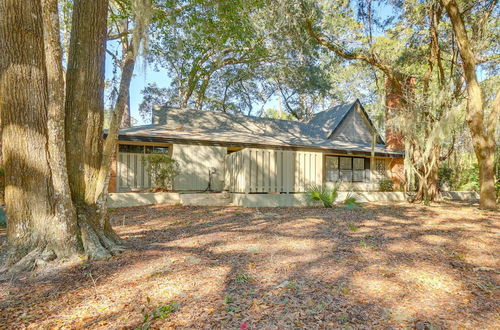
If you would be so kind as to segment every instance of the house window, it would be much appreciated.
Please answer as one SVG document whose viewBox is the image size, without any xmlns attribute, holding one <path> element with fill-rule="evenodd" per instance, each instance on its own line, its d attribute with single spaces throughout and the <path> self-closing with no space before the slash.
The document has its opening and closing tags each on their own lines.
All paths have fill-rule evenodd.
<svg viewBox="0 0 500 330">
<path fill-rule="evenodd" d="M 339 157 L 340 165 L 340 181 L 349 182 L 351 182 L 353 178 L 352 173 L 352 158 L 348 157 Z"/>
<path fill-rule="evenodd" d="M 168 147 L 152 146 L 136 145 L 132 145 L 120 144 L 119 147 L 119 152 L 124 153 L 139 153 L 143 154 L 162 153 L 168 153 Z"/>
<path fill-rule="evenodd" d="M 338 158 L 340 157 L 331 156 L 327 156 L 326 159 L 326 180 L 329 182 L 335 182 L 339 180 L 338 163 Z"/>
<path fill-rule="evenodd" d="M 386 172 L 385 159 L 376 159 L 376 170 L 380 177 L 386 177 Z"/>
<path fill-rule="evenodd" d="M 366 164 L 365 158 L 355 157 L 346 157 L 330 156 L 326 156 L 326 182 L 336 182 L 340 181 L 347 182 L 364 182 L 366 179 L 365 163 Z"/>
</svg>

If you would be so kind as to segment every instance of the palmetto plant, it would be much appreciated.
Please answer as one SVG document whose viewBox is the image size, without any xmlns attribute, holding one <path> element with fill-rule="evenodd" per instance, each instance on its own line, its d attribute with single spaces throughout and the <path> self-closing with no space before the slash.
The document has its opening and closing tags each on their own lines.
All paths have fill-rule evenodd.
<svg viewBox="0 0 500 330">
<path fill-rule="evenodd" d="M 337 185 L 331 188 L 326 187 L 317 185 L 310 185 L 307 190 L 308 198 L 312 201 L 321 201 L 325 207 L 329 207 L 329 208 L 333 207 L 335 202 L 338 197 L 338 190 L 339 186 Z"/>
</svg>

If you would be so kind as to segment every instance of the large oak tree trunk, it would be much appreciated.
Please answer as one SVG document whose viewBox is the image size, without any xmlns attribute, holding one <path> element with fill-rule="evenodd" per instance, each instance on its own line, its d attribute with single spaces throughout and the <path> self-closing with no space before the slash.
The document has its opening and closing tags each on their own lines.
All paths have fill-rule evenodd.
<svg viewBox="0 0 500 330">
<path fill-rule="evenodd" d="M 65 126 L 68 176 L 73 200 L 76 208 L 83 246 L 87 255 L 94 259 L 99 259 L 107 257 L 121 250 L 118 237 L 112 229 L 107 216 L 106 203 L 102 193 L 106 189 L 98 189 L 102 186 L 99 173 L 101 169 L 103 158 L 103 151 L 104 79 L 105 52 L 108 0 L 78 0 L 74 5 L 71 38 L 66 79 L 66 98 L 65 107 L 66 111 Z"/>
<path fill-rule="evenodd" d="M 7 231 L 8 253 L 7 266 L 15 263 L 23 268 L 39 258 L 47 259 L 74 254 L 78 251 L 77 227 L 74 218 L 65 216 L 65 211 L 61 212 L 60 205 L 59 187 L 53 183 L 59 180 L 53 173 L 49 163 L 55 160 L 50 153 L 48 133 L 48 116 L 49 96 L 47 90 L 47 75 L 44 51 L 42 9 L 40 1 L 34 0 L 2 0 L 0 4 L 0 60 L 0 104 L 5 175 L 5 199 L 9 221 Z M 49 76 L 50 84 L 54 83 L 53 77 Z M 51 115 L 58 111 L 51 110 Z"/>
<path fill-rule="evenodd" d="M 476 64 L 475 55 L 470 44 L 468 35 L 457 4 L 454 0 L 442 0 L 452 24 L 453 29 L 457 40 L 466 82 L 468 96 L 467 105 L 468 110 L 467 121 L 471 134 L 474 149 L 479 165 L 480 191 L 480 206 L 483 208 L 496 208 L 495 176 L 494 173 L 495 133 L 496 127 L 498 120 L 499 110 L 495 102 L 485 124 L 485 114 L 483 94 L 476 75 Z"/>
</svg>

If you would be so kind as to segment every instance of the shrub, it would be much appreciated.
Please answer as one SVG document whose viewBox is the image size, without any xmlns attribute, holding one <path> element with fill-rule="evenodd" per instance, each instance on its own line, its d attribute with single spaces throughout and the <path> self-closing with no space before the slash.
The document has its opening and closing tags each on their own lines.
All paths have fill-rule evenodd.
<svg viewBox="0 0 500 330">
<path fill-rule="evenodd" d="M 312 201 L 319 201 L 323 203 L 324 207 L 329 207 L 329 208 L 333 207 L 336 200 L 338 196 L 338 190 L 339 186 L 337 184 L 332 188 L 327 188 L 322 186 L 312 185 L 307 190 L 308 198 Z"/>
<path fill-rule="evenodd" d="M 395 190 L 394 189 L 392 180 L 388 178 L 385 178 L 379 181 L 379 190 L 383 192 L 387 192 Z"/>
<path fill-rule="evenodd" d="M 361 205 L 358 201 L 356 196 L 355 195 L 352 191 L 349 191 L 344 201 L 343 202 L 345 208 L 350 209 L 355 209 L 361 207 Z"/>
<path fill-rule="evenodd" d="M 439 167 L 438 171 L 439 185 L 440 189 L 449 188 L 450 190 L 454 183 L 453 173 L 453 169 L 451 168 L 446 164 L 441 164 Z"/>
<path fill-rule="evenodd" d="M 470 167 L 463 170 L 460 175 L 458 186 L 459 190 L 472 191 L 479 191 L 480 189 L 479 176 L 479 167 L 477 163 L 475 163 Z"/>
<path fill-rule="evenodd" d="M 353 209 L 361 207 L 361 204 L 357 201 L 356 197 L 349 194 L 344 201 L 344 206 L 348 209 Z"/>
<path fill-rule="evenodd" d="M 151 177 L 151 181 L 153 188 L 159 189 L 158 188 L 166 190 L 172 189 L 173 185 L 173 181 L 175 177 L 179 174 L 179 167 L 178 162 L 174 160 L 170 157 L 165 154 L 161 153 L 154 153 L 145 156 L 142 160 L 146 170 Z"/>
</svg>

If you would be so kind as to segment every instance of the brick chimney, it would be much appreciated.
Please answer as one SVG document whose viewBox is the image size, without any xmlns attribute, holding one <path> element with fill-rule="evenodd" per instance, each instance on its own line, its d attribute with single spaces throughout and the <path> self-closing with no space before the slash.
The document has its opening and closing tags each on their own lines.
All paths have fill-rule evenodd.
<svg viewBox="0 0 500 330">
<path fill-rule="evenodd" d="M 386 78 L 385 83 L 386 95 L 385 99 L 386 111 L 386 122 L 389 123 L 395 116 L 400 109 L 400 107 L 404 105 L 406 94 L 411 94 L 414 90 L 416 83 L 415 77 L 409 76 L 405 81 L 402 87 L 394 82 Z M 403 159 L 399 158 L 395 158 L 390 161 L 389 167 L 393 184 L 396 189 L 402 189 L 405 180 Z M 405 149 L 403 134 L 387 125 L 385 133 L 386 145 L 388 150 L 399 151 L 404 151 Z"/>
<path fill-rule="evenodd" d="M 160 105 L 153 105 L 152 110 L 152 124 L 155 125 L 165 125 L 166 123 L 166 112 L 167 112 L 165 107 Z"/>
<path fill-rule="evenodd" d="M 402 87 L 393 81 L 386 78 L 385 81 L 385 87 L 386 93 L 385 97 L 386 113 L 386 122 L 390 123 L 397 113 L 405 101 L 405 93 L 411 93 L 415 86 L 416 82 L 415 78 L 413 76 L 409 76 L 405 81 L 405 83 Z M 404 143 L 403 134 L 392 128 L 388 124 L 385 133 L 386 145 L 389 150 L 404 151 Z"/>
</svg>

